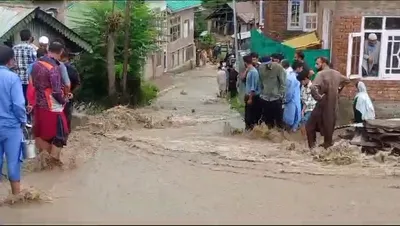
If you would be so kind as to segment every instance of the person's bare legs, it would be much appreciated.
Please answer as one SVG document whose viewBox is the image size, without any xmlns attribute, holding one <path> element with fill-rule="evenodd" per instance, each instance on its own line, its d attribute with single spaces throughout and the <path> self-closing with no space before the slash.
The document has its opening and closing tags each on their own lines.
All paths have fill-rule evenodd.
<svg viewBox="0 0 400 226">
<path fill-rule="evenodd" d="M 21 186 L 20 181 L 10 181 L 11 189 L 13 195 L 18 195 L 21 191 Z"/>
<path fill-rule="evenodd" d="M 44 140 L 38 137 L 35 138 L 35 143 L 38 150 L 39 150 L 39 154 L 40 153 L 45 150 L 50 154 L 51 152 L 51 144 Z"/>
<path fill-rule="evenodd" d="M 306 130 L 305 125 L 301 125 L 300 130 L 303 138 L 306 139 L 307 139 L 307 137 L 306 132 L 307 134 Z"/>
</svg>

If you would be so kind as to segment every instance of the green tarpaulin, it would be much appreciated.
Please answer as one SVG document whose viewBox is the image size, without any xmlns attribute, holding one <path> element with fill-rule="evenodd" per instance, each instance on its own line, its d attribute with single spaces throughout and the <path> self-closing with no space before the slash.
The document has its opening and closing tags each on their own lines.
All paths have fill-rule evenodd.
<svg viewBox="0 0 400 226">
<path fill-rule="evenodd" d="M 293 48 L 271 39 L 265 36 L 261 33 L 254 29 L 251 32 L 251 51 L 257 53 L 261 56 L 270 55 L 274 53 L 280 53 L 284 55 L 284 57 L 292 62 L 293 60 L 296 49 Z M 330 49 L 311 49 L 309 50 L 302 50 L 305 56 L 305 61 L 309 67 L 315 70 L 315 59 L 318 57 L 325 57 L 330 58 Z"/>
</svg>

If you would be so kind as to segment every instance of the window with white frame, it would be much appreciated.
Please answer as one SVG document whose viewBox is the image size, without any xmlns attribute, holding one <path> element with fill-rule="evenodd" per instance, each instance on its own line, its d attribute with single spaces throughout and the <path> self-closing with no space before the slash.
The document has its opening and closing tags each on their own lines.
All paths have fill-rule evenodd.
<svg viewBox="0 0 400 226">
<path fill-rule="evenodd" d="M 362 23 L 361 32 L 349 34 L 348 43 L 347 66 L 346 74 L 351 78 L 360 77 L 372 79 L 393 79 L 400 80 L 400 17 L 389 17 L 383 16 L 379 17 L 373 16 L 375 17 L 364 17 Z"/>
<path fill-rule="evenodd" d="M 185 20 L 183 24 L 183 38 L 187 38 L 189 33 L 189 24 L 190 24 L 189 20 Z"/>
<path fill-rule="evenodd" d="M 318 0 L 288 0 L 288 7 L 287 30 L 297 30 L 307 32 L 313 31 L 317 29 L 318 9 Z"/>
<path fill-rule="evenodd" d="M 175 41 L 181 37 L 181 19 L 178 15 L 178 17 L 173 17 L 175 18 L 170 19 L 170 37 L 171 37 L 170 41 Z"/>
</svg>

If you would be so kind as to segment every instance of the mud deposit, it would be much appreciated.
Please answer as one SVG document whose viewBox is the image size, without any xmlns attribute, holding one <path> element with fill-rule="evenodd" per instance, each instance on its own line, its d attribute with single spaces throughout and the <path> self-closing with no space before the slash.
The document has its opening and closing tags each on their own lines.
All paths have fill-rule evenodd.
<svg viewBox="0 0 400 226">
<path fill-rule="evenodd" d="M 397 196 L 399 184 L 395 176 L 399 175 L 399 158 L 380 153 L 375 156 L 364 156 L 359 148 L 340 140 L 330 149 L 307 150 L 304 139 L 298 134 L 287 134 L 261 126 L 250 133 L 243 133 L 244 124 L 239 114 L 229 108 L 226 100 L 215 98 L 216 86 L 215 77 L 205 76 L 215 74 L 214 70 L 206 68 L 176 79 L 184 87 L 164 93 L 152 106 L 140 109 L 131 109 L 119 106 L 95 116 L 89 116 L 86 124 L 77 127 L 70 136 L 68 144 L 62 154 L 64 166 L 59 169 L 48 169 L 41 158 L 25 162 L 25 174 L 23 181 L 25 189 L 23 195 L 16 197 L 8 197 L 8 183 L 1 183 L 0 196 L 4 198 L 0 212 L 0 221 L 8 223 L 27 223 L 116 224 L 145 224 L 206 223 L 211 224 L 234 223 L 238 224 L 249 223 L 259 224 L 272 223 L 385 223 L 398 222 L 400 218 L 397 212 L 400 206 L 392 202 Z M 40 204 L 35 206 L 25 205 L 32 202 Z"/>
</svg>

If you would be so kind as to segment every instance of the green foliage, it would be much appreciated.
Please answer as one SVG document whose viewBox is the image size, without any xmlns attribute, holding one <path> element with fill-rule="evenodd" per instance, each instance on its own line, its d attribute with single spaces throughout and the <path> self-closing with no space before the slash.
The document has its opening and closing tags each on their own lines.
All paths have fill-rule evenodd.
<svg viewBox="0 0 400 226">
<path fill-rule="evenodd" d="M 233 109 L 237 111 L 241 114 L 244 114 L 245 109 L 245 105 L 240 101 L 238 95 L 237 97 L 229 99 L 230 105 L 232 110 Z"/>
<path fill-rule="evenodd" d="M 77 96 L 80 101 L 102 101 L 107 98 L 108 81 L 107 76 L 107 64 L 106 60 L 107 36 L 109 26 L 106 19 L 112 14 L 112 4 L 110 1 L 98 2 L 88 2 L 83 3 L 88 5 L 82 13 L 81 19 L 76 21 L 77 26 L 75 31 L 92 44 L 93 48 L 93 53 L 85 53 L 81 55 L 80 60 L 76 63 L 82 77 L 82 87 Z M 133 1 L 131 7 L 130 38 L 129 48 L 130 53 L 128 69 L 128 78 L 127 85 L 130 96 L 128 100 L 130 104 L 137 104 L 141 102 L 140 98 L 147 95 L 141 95 L 141 74 L 147 55 L 156 49 L 156 39 L 158 32 L 155 27 L 154 15 L 143 2 Z M 117 91 L 120 91 L 119 81 L 122 77 L 123 57 L 124 29 L 116 29 L 115 67 Z M 123 9 L 114 6 L 114 15 L 123 15 Z"/>
<path fill-rule="evenodd" d="M 215 45 L 216 41 L 215 37 L 210 33 L 208 33 L 208 34 L 204 36 L 199 38 L 200 44 L 202 49 L 203 48 L 205 49 L 213 47 Z"/>
<path fill-rule="evenodd" d="M 195 13 L 194 33 L 194 37 L 197 38 L 198 38 L 201 33 L 202 32 L 206 30 L 207 30 L 207 21 L 205 20 L 207 16 L 203 13 L 205 12 L 200 11 Z"/>
<path fill-rule="evenodd" d="M 228 2 L 231 2 L 231 0 L 202 0 L 202 5 L 207 8 L 211 9 L 215 9 L 223 5 Z"/>
<path fill-rule="evenodd" d="M 158 90 L 157 86 L 156 86 L 150 82 L 149 82 L 145 81 L 147 82 L 142 82 L 141 87 L 141 96 L 139 104 L 142 105 L 147 105 L 151 104 L 151 101 L 156 98 L 159 90 Z"/>
</svg>

